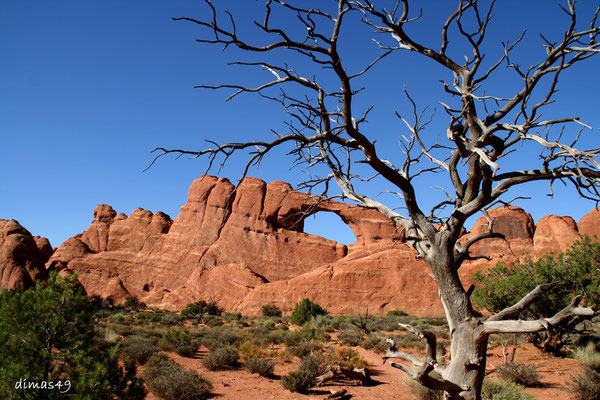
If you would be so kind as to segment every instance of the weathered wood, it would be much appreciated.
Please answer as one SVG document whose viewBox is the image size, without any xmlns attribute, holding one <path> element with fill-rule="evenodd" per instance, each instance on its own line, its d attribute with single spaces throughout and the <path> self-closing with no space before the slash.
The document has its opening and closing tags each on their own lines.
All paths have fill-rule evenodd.
<svg viewBox="0 0 600 400">
<path fill-rule="evenodd" d="M 325 397 L 327 399 L 331 399 L 338 398 L 343 396 L 347 393 L 347 389 L 343 389 L 337 390 L 332 389 L 330 390 L 331 394 Z"/>
<path fill-rule="evenodd" d="M 339 365 L 329 366 L 329 371 L 322 375 L 316 378 L 316 386 L 320 386 L 327 382 L 331 381 L 340 380 L 349 380 L 353 381 L 357 384 L 365 385 L 370 382 L 370 378 L 367 369 L 363 368 L 348 369 L 340 367 Z"/>
</svg>

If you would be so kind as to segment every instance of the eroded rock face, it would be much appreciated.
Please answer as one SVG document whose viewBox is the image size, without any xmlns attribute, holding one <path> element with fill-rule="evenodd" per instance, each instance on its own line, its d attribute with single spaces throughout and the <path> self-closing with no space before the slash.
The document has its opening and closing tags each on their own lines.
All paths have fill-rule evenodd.
<svg viewBox="0 0 600 400">
<path fill-rule="evenodd" d="M 530 214 L 520 208 L 512 206 L 502 206 L 497 208 L 489 210 L 488 214 L 492 221 L 491 226 L 492 232 L 503 234 L 505 239 L 497 238 L 491 238 L 476 243 L 471 247 L 471 251 L 474 256 L 483 256 L 495 258 L 517 257 L 522 254 L 533 251 L 533 236 L 535 229 L 535 225 Z M 470 232 L 463 237 L 462 241 L 480 233 L 488 231 L 490 223 L 487 217 L 481 217 L 477 221 Z"/>
<path fill-rule="evenodd" d="M 580 234 L 582 235 L 586 234 L 592 237 L 595 235 L 600 239 L 600 209 L 594 208 L 591 212 L 582 217 L 578 224 L 578 229 Z"/>
<path fill-rule="evenodd" d="M 247 178 L 236 188 L 227 179 L 205 176 L 194 181 L 189 190 L 187 202 L 173 221 L 164 213 L 137 209 L 129 216 L 117 213 L 108 205 L 99 205 L 94 212 L 94 220 L 86 231 L 62 244 L 53 254 L 47 265 L 64 273 L 76 272 L 87 293 L 121 301 L 128 294 L 135 295 L 150 306 L 179 310 L 192 301 L 213 299 L 228 311 L 258 314 L 263 304 L 273 303 L 289 313 L 298 301 L 305 297 L 317 302 L 333 313 L 359 313 L 369 307 L 369 313 L 376 314 L 399 308 L 412 314 L 427 316 L 443 315 L 436 286 L 429 274 L 429 268 L 403 240 L 403 231 L 376 211 L 332 201 L 317 202 L 315 197 L 294 191 L 288 183 L 275 181 L 268 184 L 256 178 Z M 554 251 L 563 251 L 568 244 L 579 237 L 578 227 L 571 218 L 550 216 L 542 219 L 536 228 L 530 215 L 518 207 L 500 207 L 489 211 L 493 231 L 504 234 L 505 239 L 491 239 L 472 246 L 473 254 L 492 258 L 466 262 L 459 272 L 467 287 L 475 270 L 494 265 L 499 260 L 517 260 L 524 252 L 537 256 Z M 347 246 L 303 232 L 304 218 L 318 211 L 334 212 L 353 229 L 357 242 Z M 488 220 L 481 217 L 462 242 L 488 229 Z"/>
<path fill-rule="evenodd" d="M 34 281 L 47 278 L 46 270 L 44 265 L 52 253 L 52 248 L 47 238 L 35 237 L 15 220 L 8 220 L 0 219 L 0 288 L 13 289 L 25 289 L 33 285 Z"/>
<path fill-rule="evenodd" d="M 577 225 L 573 218 L 566 216 L 561 216 L 549 215 L 539 220 L 535 230 L 534 241 L 534 251 L 535 255 L 540 256 L 548 254 L 552 252 L 565 252 L 571 243 L 580 238 Z"/>
</svg>

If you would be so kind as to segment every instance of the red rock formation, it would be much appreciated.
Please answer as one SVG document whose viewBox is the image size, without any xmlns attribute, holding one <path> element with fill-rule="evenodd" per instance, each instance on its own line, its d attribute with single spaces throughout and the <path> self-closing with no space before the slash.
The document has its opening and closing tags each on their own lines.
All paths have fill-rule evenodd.
<svg viewBox="0 0 600 400">
<path fill-rule="evenodd" d="M 294 305 L 303 298 L 308 297 L 335 314 L 356 314 L 365 312 L 366 308 L 373 314 L 383 314 L 391 310 L 407 310 L 411 313 L 426 316 L 439 316 L 442 312 L 435 283 L 429 275 L 429 269 L 423 260 L 416 259 L 416 252 L 403 243 L 393 247 L 383 243 L 370 245 L 357 249 L 335 263 L 329 264 L 288 280 L 281 280 L 259 286 L 248 294 L 237 309 L 250 314 L 259 314 L 263 304 L 275 304 L 288 314 L 293 310 Z"/>
<path fill-rule="evenodd" d="M 536 256 L 540 256 L 548 254 L 552 252 L 565 252 L 571 243 L 580 238 L 577 225 L 572 217 L 564 216 L 559 216 L 549 215 L 539 220 L 535 230 L 534 241 L 534 252 Z"/>
<path fill-rule="evenodd" d="M 594 235 L 600 238 L 600 209 L 594 208 L 591 212 L 582 217 L 578 224 L 578 229 L 580 234 L 582 235 L 586 234 L 593 237 Z"/>
<path fill-rule="evenodd" d="M 531 215 L 520 208 L 512 206 L 502 206 L 488 211 L 488 215 L 492 219 L 491 226 L 492 232 L 499 233 L 504 235 L 504 239 L 496 238 L 484 240 L 476 243 L 471 247 L 471 251 L 474 256 L 483 256 L 495 258 L 512 257 L 517 257 L 524 253 L 530 252 L 533 248 L 533 235 L 535 226 Z M 464 240 L 475 235 L 488 230 L 489 220 L 485 217 L 481 217 L 476 222 L 471 232 L 464 236 Z"/>
<path fill-rule="evenodd" d="M 116 213 L 110 206 L 100 203 L 94 211 L 94 219 L 91 225 L 81 236 L 81 240 L 94 252 L 106 251 L 108 247 L 108 232 L 110 224 L 113 222 Z"/>
<path fill-rule="evenodd" d="M 84 233 L 66 241 L 51 257 L 48 266 L 67 273 L 78 272 L 79 279 L 90 295 L 98 295 L 120 301 L 128 294 L 136 295 L 148 305 L 178 310 L 188 303 L 202 299 L 214 299 L 229 312 L 258 313 L 263 304 L 274 303 L 288 313 L 301 298 L 309 297 L 334 313 L 359 313 L 369 306 L 370 313 L 384 313 L 392 309 L 400 309 L 414 314 L 434 316 L 443 314 L 436 287 L 429 274 L 429 268 L 408 246 L 396 240 L 403 237 L 401 230 L 376 211 L 333 201 L 318 202 L 315 197 L 292 190 L 289 184 L 277 181 L 267 184 L 257 178 L 245 178 L 236 189 L 227 179 L 205 176 L 194 181 L 189 190 L 187 202 L 173 221 L 164 213 L 137 209 L 129 216 L 118 214 L 108 205 L 99 205 L 94 212 L 94 221 Z M 516 259 L 524 253 L 540 255 L 556 250 L 561 251 L 578 236 L 577 227 L 570 218 L 549 216 L 541 220 L 537 230 L 530 215 L 518 207 L 500 207 L 489 211 L 493 231 L 505 234 L 505 239 L 486 240 L 471 247 L 474 255 L 491 257 L 491 261 L 485 260 L 467 261 L 459 272 L 468 286 L 474 271 L 494 264 L 501 259 Z M 357 242 L 347 246 L 316 236 L 303 233 L 304 218 L 318 211 L 334 212 L 353 229 Z M 480 218 L 465 239 L 488 229 L 488 219 Z"/>
<path fill-rule="evenodd" d="M 0 288 L 13 289 L 24 289 L 32 286 L 34 281 L 40 279 L 46 279 L 47 275 L 44 265 L 52 253 L 52 248 L 49 242 L 46 238 L 34 237 L 23 227 L 15 220 L 8 220 L 0 219 Z"/>
</svg>

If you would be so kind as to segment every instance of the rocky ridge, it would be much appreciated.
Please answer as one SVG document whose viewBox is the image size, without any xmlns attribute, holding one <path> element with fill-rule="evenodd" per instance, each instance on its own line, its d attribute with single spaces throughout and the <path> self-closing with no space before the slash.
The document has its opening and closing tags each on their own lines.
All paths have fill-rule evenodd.
<svg viewBox="0 0 600 400">
<path fill-rule="evenodd" d="M 22 226 L 16 230 L 16 221 L 0 220 L 0 246 L 5 267 L 1 269 L 2 287 L 27 287 L 36 279 L 44 279 L 44 266 L 67 274 L 75 272 L 88 293 L 121 302 L 126 295 L 135 295 L 148 305 L 168 309 L 180 309 L 190 302 L 202 299 L 214 299 L 228 311 L 258 314 L 263 304 L 277 304 L 285 312 L 290 312 L 296 302 L 307 296 L 334 313 L 356 314 L 369 306 L 369 312 L 375 314 L 397 309 L 421 316 L 442 316 L 443 310 L 427 266 L 403 240 L 403 231 L 376 211 L 333 201 L 317 202 L 315 197 L 294 191 L 288 183 L 275 181 L 268 184 L 256 178 L 245 178 L 236 190 L 227 179 L 205 176 L 194 181 L 189 190 L 187 202 L 173 221 L 164 213 L 138 209 L 128 216 L 102 204 L 95 209 L 93 222 L 84 232 L 66 241 L 48 258 L 52 249 L 40 238 L 34 240 Z M 548 216 L 541 219 L 536 226 L 528 213 L 518 207 L 500 207 L 489 211 L 494 231 L 505 234 L 506 240 L 490 239 L 472 246 L 473 254 L 492 258 L 466 262 L 460 272 L 466 286 L 475 271 L 503 260 L 515 260 L 527 253 L 537 256 L 563 250 L 583 233 L 600 235 L 600 213 L 595 209 L 577 223 L 570 217 Z M 351 227 L 358 241 L 348 246 L 303 232 L 304 219 L 317 212 L 333 212 Z M 487 229 L 488 219 L 480 218 L 465 238 Z M 27 261 L 17 255 L 25 253 L 33 254 Z"/>
</svg>

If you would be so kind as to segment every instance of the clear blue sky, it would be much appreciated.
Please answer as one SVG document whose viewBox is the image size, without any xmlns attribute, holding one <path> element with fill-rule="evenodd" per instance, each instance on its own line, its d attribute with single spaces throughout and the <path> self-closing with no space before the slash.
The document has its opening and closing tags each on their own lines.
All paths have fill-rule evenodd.
<svg viewBox="0 0 600 400">
<path fill-rule="evenodd" d="M 113 0 L 95 1 L 0 1 L 0 46 L 3 55 L 0 64 L 0 218 L 15 218 L 35 235 L 47 236 L 54 246 L 85 229 L 92 220 L 92 211 L 98 203 L 106 203 L 127 214 L 138 207 L 165 212 L 174 219 L 185 202 L 190 182 L 205 172 L 206 161 L 164 158 L 147 172 L 142 172 L 152 159 L 150 152 L 156 146 L 201 149 L 205 138 L 223 142 L 257 137 L 270 138 L 270 128 L 281 128 L 285 116 L 276 106 L 248 94 L 226 103 L 227 93 L 193 89 L 194 85 L 228 82 L 259 83 L 270 77 L 264 73 L 225 66 L 226 62 L 237 60 L 237 53 L 221 52 L 219 48 L 194 42 L 203 35 L 197 25 L 171 21 L 171 17 L 186 16 L 200 18 L 208 14 L 202 1 Z M 399 93 L 405 84 L 421 106 L 436 104 L 442 92 L 438 67 L 413 56 L 397 55 L 383 63 L 368 80 L 364 103 L 375 102 L 377 107 L 369 121 L 369 134 L 379 135 L 386 157 L 398 159 L 398 137 L 404 132 L 391 115 L 395 109 L 406 115 L 406 102 Z M 536 32 L 543 31 L 557 39 L 557 29 L 568 23 L 554 1 L 499 2 L 489 40 L 490 60 L 500 54 L 500 40 L 514 40 L 525 26 L 529 30 L 518 54 L 525 64 L 544 51 Z M 595 127 L 586 144 L 599 143 L 600 115 L 598 105 L 600 57 L 565 74 L 555 110 L 562 115 L 578 115 Z M 566 190 L 557 190 L 553 201 L 545 196 L 546 185 L 535 185 L 515 194 L 531 194 L 535 199 L 518 203 L 537 219 L 547 214 L 571 215 L 577 220 L 594 206 Z M 295 184 L 303 179 L 300 171 L 289 171 L 290 162 L 279 152 L 250 174 L 268 181 L 279 179 Z M 439 48 L 439 28 L 448 3 L 424 11 L 425 19 L 412 31 L 427 44 Z M 358 68 L 376 49 L 360 37 L 360 29 L 344 32 L 348 38 L 343 47 L 348 65 Z M 239 19 L 261 16 L 262 1 L 214 1 L 231 9 Z M 236 181 L 243 158 L 237 158 L 219 174 Z M 515 86 L 503 71 L 493 88 L 501 92 Z M 330 221 L 310 230 L 331 238 L 337 238 Z M 438 203 L 440 193 L 433 191 L 422 195 L 426 204 Z M 581 2 L 582 19 L 594 2 Z M 444 124 L 432 127 L 432 136 L 445 131 Z M 425 187 L 436 184 L 435 179 L 419 183 Z M 536 157 L 528 151 L 520 157 Z M 352 241 L 347 235 L 338 240 Z M 240 30 L 249 26 L 240 22 Z"/>
</svg>

